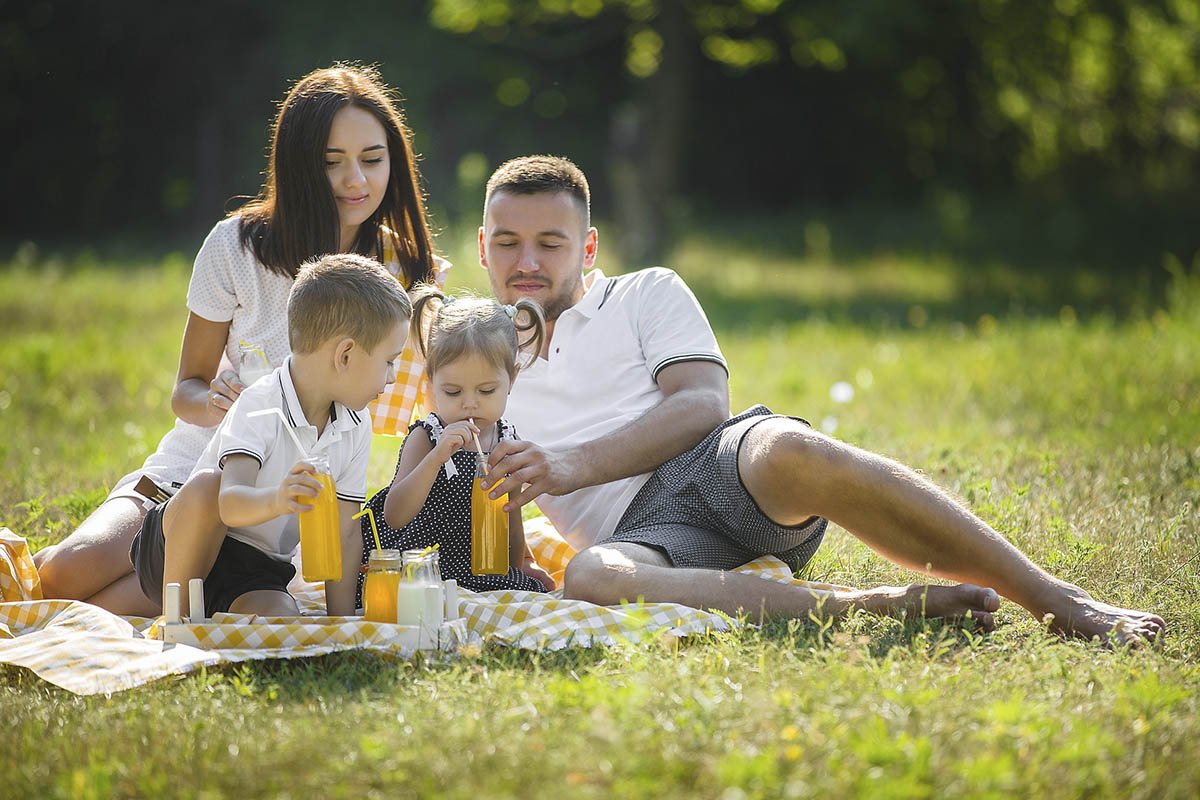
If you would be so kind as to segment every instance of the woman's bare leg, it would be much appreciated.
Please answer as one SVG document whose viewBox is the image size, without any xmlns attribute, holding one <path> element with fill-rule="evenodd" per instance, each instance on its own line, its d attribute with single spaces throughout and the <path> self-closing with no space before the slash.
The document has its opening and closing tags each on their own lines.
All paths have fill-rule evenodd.
<svg viewBox="0 0 1200 800">
<path fill-rule="evenodd" d="M 97 605 L 117 614 L 142 615 L 153 612 L 154 604 L 143 595 L 135 577 L 129 557 L 130 546 L 141 525 L 145 512 L 141 502 L 129 496 L 118 496 L 106 500 L 67 538 L 34 554 L 34 562 L 39 570 L 44 597 L 82 600 Z"/>
</svg>

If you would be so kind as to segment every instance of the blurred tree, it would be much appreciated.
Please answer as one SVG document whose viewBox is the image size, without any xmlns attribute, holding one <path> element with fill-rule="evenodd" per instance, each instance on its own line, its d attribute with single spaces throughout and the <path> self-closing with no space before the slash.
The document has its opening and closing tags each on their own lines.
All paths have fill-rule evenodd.
<svg viewBox="0 0 1200 800">
<path fill-rule="evenodd" d="M 631 264 L 648 263 L 673 227 L 766 209 L 806 206 L 929 206 L 956 243 L 1002 235 L 1069 252 L 1072 259 L 1109 258 L 1122 247 L 1156 261 L 1164 248 L 1189 257 L 1197 244 L 1192 209 L 1200 198 L 1200 0 L 1050 0 L 1044 4 L 999 0 L 381 0 L 359 0 L 346 10 L 315 0 L 219 0 L 181 5 L 128 0 L 114 7 L 57 0 L 0 0 L 0 132 L 7 161 L 0 224 L 2 237 L 101 240 L 125 235 L 167 246 L 191 245 L 219 214 L 258 188 L 273 105 L 299 75 L 341 59 L 375 63 L 404 96 L 436 217 L 441 223 L 477 220 L 482 180 L 499 160 L 531 151 L 568 153 L 591 174 L 599 208 L 613 218 Z M 1017 210 L 1007 228 L 976 221 L 972 212 L 991 195 Z"/>
<path fill-rule="evenodd" d="M 627 98 L 609 108 L 607 162 L 627 257 L 639 264 L 660 254 L 672 209 L 683 189 L 704 197 L 752 200 L 755 189 L 830 200 L 889 186 L 909 193 L 923 186 L 1008 191 L 1022 188 L 1044 197 L 1106 193 L 1122 199 L 1192 195 L 1200 145 L 1200 4 L 1195 0 L 1055 0 L 1043 4 L 1002 0 L 933 0 L 926 2 L 808 0 L 432 0 L 430 18 L 434 26 L 513 53 L 557 54 L 562 59 L 587 58 L 596 41 L 622 41 Z M 764 176 L 752 186 L 744 186 L 746 175 Z"/>
</svg>

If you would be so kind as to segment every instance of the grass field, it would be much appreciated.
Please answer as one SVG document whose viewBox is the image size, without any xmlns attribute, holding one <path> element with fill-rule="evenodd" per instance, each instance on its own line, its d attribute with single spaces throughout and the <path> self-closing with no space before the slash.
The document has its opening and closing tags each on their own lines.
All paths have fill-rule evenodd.
<svg viewBox="0 0 1200 800">
<path fill-rule="evenodd" d="M 666 641 L 544 654 L 487 649 L 445 661 L 404 662 L 357 653 L 300 661 L 252 664 L 165 681 L 108 698 L 75 698 L 16 668 L 0 667 L 0 796 L 671 797 L 1195 797 L 1200 780 L 1200 269 L 1177 267 L 1165 291 L 1131 290 L 1124 276 L 1073 269 L 1051 273 L 1002 264 L 966 264 L 934 254 L 873 253 L 839 261 L 822 251 L 819 229 L 805 247 L 764 246 L 749 228 L 738 236 L 694 234 L 679 245 L 670 262 L 691 282 L 709 311 L 731 365 L 734 408 L 759 402 L 806 417 L 834 435 L 909 463 L 966 500 L 982 517 L 1051 570 L 1110 602 L 1152 610 L 1167 619 L 1168 636 L 1157 650 L 1119 651 L 1051 638 L 1022 609 L 1005 602 L 995 634 L 983 636 L 932 623 L 857 616 L 839 623 L 783 622 L 675 645 Z M 181 335 L 189 258 L 117 265 L 47 259 L 27 248 L 0 272 L 0 521 L 41 547 L 66 535 L 103 498 L 110 483 L 137 465 L 171 423 L 168 401 Z M 858 586 L 916 580 L 833 528 L 807 576 Z M 379 441 L 369 481 L 381 486 L 394 467 L 395 442 Z M 464 248 L 451 284 L 483 286 Z"/>
</svg>

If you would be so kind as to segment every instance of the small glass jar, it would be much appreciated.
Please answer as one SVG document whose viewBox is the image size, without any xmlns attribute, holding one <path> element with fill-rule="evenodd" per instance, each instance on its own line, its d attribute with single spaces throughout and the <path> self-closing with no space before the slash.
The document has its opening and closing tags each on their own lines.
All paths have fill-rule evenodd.
<svg viewBox="0 0 1200 800">
<path fill-rule="evenodd" d="M 402 557 L 400 551 L 392 549 L 371 550 L 368 559 L 368 569 L 363 588 L 364 618 L 369 621 L 395 624 L 397 620 L 397 608 L 398 590 L 402 572 Z"/>
<path fill-rule="evenodd" d="M 238 375 L 243 384 L 250 386 L 263 377 L 271 373 L 273 369 L 261 347 L 242 340 L 239 344 L 239 362 Z"/>
<path fill-rule="evenodd" d="M 405 580 L 422 585 L 440 585 L 441 577 L 438 551 L 434 549 L 413 549 L 404 551 L 402 555 Z"/>
</svg>

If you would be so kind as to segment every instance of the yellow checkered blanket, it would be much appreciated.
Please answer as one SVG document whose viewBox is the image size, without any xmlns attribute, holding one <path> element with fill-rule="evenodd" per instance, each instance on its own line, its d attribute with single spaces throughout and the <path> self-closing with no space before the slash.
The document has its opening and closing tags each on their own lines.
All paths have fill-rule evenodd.
<svg viewBox="0 0 1200 800">
<path fill-rule="evenodd" d="M 204 666 L 255 659 L 307 657 L 358 647 L 405 657 L 412 655 L 395 634 L 396 626 L 378 625 L 356 617 L 337 618 L 309 616 L 279 620 L 227 614 L 215 617 L 208 649 L 164 643 L 156 637 L 158 620 L 136 617 L 121 617 L 80 601 L 41 600 L 40 586 L 26 543 L 6 528 L 0 533 L 0 662 L 28 668 L 47 681 L 78 694 L 113 693 Z M 657 603 L 608 607 L 562 598 L 559 592 L 547 594 L 512 591 L 473 593 L 461 591 L 460 620 L 449 627 L 453 647 L 477 647 L 487 643 L 531 649 L 554 649 L 638 640 L 645 635 L 685 636 L 727 629 L 732 622 L 724 616 L 675 604 Z M 558 580 L 574 552 L 543 519 L 527 521 L 527 536 L 539 562 Z M 767 557 L 739 568 L 766 578 L 795 582 L 783 562 Z M 305 614 L 319 614 L 323 607 L 320 586 L 298 582 L 291 587 Z"/>
</svg>

